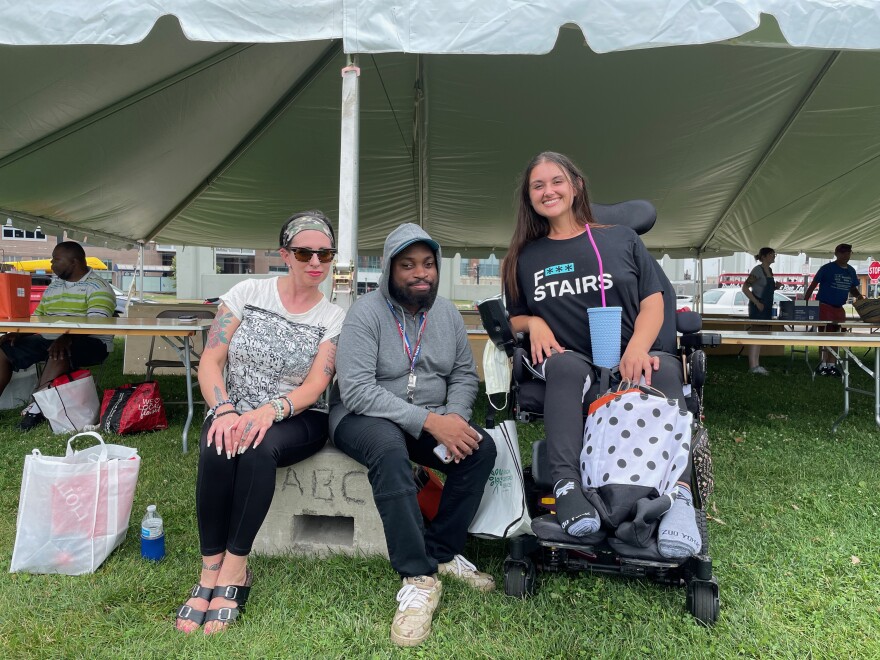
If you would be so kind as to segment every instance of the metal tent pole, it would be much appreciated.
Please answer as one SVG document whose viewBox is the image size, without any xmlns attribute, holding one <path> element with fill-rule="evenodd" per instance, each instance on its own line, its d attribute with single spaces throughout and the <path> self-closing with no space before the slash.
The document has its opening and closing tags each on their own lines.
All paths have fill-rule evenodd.
<svg viewBox="0 0 880 660">
<path fill-rule="evenodd" d="M 354 301 L 357 293 L 357 259 L 359 159 L 359 81 L 360 71 L 356 56 L 347 56 L 347 65 L 341 71 L 342 81 L 341 130 L 339 208 L 339 233 L 337 243 L 337 262 L 333 276 L 333 300 L 344 309 L 348 309 Z"/>
</svg>

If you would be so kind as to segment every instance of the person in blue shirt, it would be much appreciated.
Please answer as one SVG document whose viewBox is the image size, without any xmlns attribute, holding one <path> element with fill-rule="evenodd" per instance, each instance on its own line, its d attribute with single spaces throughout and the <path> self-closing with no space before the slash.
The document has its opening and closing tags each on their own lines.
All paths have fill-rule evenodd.
<svg viewBox="0 0 880 660">
<path fill-rule="evenodd" d="M 806 291 L 805 299 L 810 300 L 814 290 L 819 287 L 817 298 L 819 302 L 819 319 L 833 322 L 818 331 L 839 332 L 842 328 L 837 324 L 846 320 L 846 313 L 843 307 L 851 294 L 857 300 L 864 297 L 859 290 L 859 282 L 855 269 L 849 265 L 852 249 L 852 245 L 843 243 L 835 247 L 835 260 L 820 267 Z M 836 364 L 836 356 L 829 350 L 823 347 L 822 360 L 816 371 L 819 375 L 840 377 L 842 375 Z"/>
</svg>

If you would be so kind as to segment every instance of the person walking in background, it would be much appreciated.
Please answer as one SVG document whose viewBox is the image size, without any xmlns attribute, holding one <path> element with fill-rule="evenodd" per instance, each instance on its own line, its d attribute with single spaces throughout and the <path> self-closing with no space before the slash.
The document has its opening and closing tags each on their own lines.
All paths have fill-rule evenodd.
<svg viewBox="0 0 880 660">
<path fill-rule="evenodd" d="M 748 309 L 749 318 L 755 320 L 771 320 L 774 292 L 780 285 L 774 281 L 771 265 L 775 262 L 776 252 L 771 247 L 763 247 L 754 257 L 760 263 L 753 268 L 742 287 L 743 292 L 749 300 Z M 755 374 L 767 376 L 769 372 L 759 364 L 761 345 L 751 345 L 748 352 L 749 372 Z M 751 326 L 750 330 L 763 331 L 768 331 L 770 327 L 756 324 Z"/>
<path fill-rule="evenodd" d="M 805 299 L 810 300 L 815 288 L 819 287 L 817 298 L 819 302 L 819 320 L 832 321 L 827 326 L 818 328 L 820 332 L 841 332 L 841 327 L 837 324 L 846 320 L 846 313 L 843 307 L 851 294 L 856 300 L 864 298 L 859 289 L 859 282 L 855 269 L 849 265 L 852 249 L 850 244 L 841 243 L 834 250 L 835 260 L 820 267 L 806 291 Z M 821 362 L 816 370 L 817 375 L 842 377 L 842 375 L 836 364 L 836 356 L 827 347 L 823 347 Z"/>
</svg>

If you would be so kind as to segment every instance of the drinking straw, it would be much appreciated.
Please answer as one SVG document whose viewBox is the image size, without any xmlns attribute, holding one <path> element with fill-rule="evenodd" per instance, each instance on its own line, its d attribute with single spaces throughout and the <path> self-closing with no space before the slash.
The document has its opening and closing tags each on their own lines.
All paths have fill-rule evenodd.
<svg viewBox="0 0 880 660">
<path fill-rule="evenodd" d="M 604 281 L 603 264 L 601 256 L 593 237 L 590 229 L 589 224 L 585 224 L 585 228 L 588 234 L 589 239 L 598 260 L 599 274 L 600 275 L 599 280 L 600 286 L 602 307 L 607 307 L 606 302 Z"/>
</svg>

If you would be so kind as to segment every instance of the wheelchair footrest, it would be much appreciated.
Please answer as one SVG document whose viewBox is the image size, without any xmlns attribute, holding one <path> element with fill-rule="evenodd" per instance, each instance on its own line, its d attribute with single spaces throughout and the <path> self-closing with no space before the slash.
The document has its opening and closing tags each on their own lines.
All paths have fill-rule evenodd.
<svg viewBox="0 0 880 660">
<path fill-rule="evenodd" d="M 623 559 L 632 559 L 678 565 L 682 562 L 662 557 L 659 553 L 656 540 L 652 541 L 650 546 L 643 548 L 630 545 L 609 535 L 603 530 L 581 537 L 571 536 L 564 531 L 558 523 L 555 514 L 545 514 L 532 520 L 532 530 L 536 537 L 543 543 L 555 543 L 562 544 L 567 547 L 576 546 L 592 547 L 605 541 L 611 549 Z"/>
</svg>

